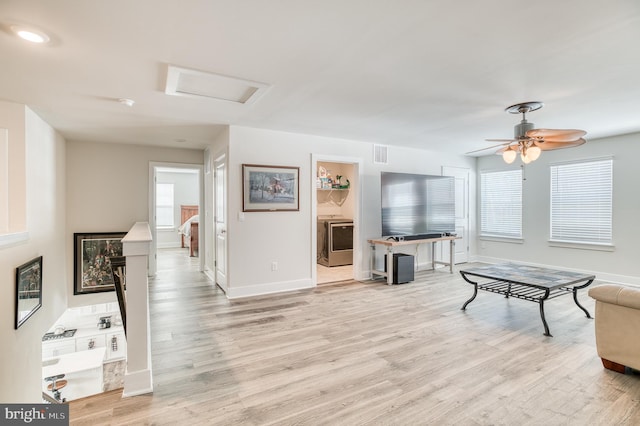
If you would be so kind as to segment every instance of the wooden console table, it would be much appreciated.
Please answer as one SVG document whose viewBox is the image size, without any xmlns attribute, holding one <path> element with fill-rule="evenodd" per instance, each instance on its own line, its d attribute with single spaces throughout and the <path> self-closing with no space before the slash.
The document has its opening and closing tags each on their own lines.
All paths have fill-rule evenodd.
<svg viewBox="0 0 640 426">
<path fill-rule="evenodd" d="M 446 236 L 435 238 L 415 240 L 396 241 L 392 239 L 368 239 L 371 249 L 370 267 L 372 276 L 377 275 L 387 277 L 387 284 L 393 285 L 393 256 L 395 248 L 403 246 L 416 246 L 416 250 L 420 244 L 431 243 L 432 247 L 431 253 L 432 257 L 432 270 L 435 270 L 436 264 L 448 266 L 450 273 L 453 273 L 453 269 L 455 250 L 455 240 L 463 238 L 456 236 Z M 449 241 L 450 249 L 450 255 L 449 262 L 439 261 L 435 261 L 435 248 L 437 243 L 443 241 Z M 385 247 L 387 256 L 386 263 L 386 272 L 375 269 L 375 265 L 376 245 L 380 245 Z"/>
</svg>

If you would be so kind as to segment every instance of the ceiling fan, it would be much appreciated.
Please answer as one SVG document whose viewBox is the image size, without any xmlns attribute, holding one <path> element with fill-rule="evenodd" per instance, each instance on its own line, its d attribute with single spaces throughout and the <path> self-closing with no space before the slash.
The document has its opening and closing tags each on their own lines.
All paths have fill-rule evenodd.
<svg viewBox="0 0 640 426">
<path fill-rule="evenodd" d="M 512 114 L 522 114 L 522 119 L 520 123 L 514 126 L 514 139 L 486 139 L 487 141 L 502 142 L 499 144 L 466 153 L 468 154 L 501 147 L 495 154 L 502 155 L 505 162 L 511 164 L 519 153 L 523 162 L 527 164 L 538 159 L 542 151 L 552 150 L 578 146 L 587 142 L 583 138 L 586 134 L 584 130 L 570 129 L 535 129 L 534 124 L 526 121 L 526 113 L 540 109 L 545 104 L 536 101 L 520 103 L 507 107 L 505 111 Z"/>
</svg>

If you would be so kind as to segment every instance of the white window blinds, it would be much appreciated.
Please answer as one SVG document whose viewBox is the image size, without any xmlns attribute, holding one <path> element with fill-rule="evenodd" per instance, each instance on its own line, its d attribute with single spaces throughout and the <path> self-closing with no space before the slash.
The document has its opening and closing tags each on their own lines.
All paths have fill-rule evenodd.
<svg viewBox="0 0 640 426">
<path fill-rule="evenodd" d="M 174 227 L 174 184 L 170 183 L 156 183 L 156 227 Z"/>
<path fill-rule="evenodd" d="M 612 244 L 612 194 L 613 160 L 609 159 L 552 165 L 550 169 L 551 173 L 551 240 L 576 243 L 607 244 Z"/>
<path fill-rule="evenodd" d="M 481 186 L 480 190 L 481 194 L 481 223 L 480 232 L 481 236 L 487 236 L 513 238 L 522 238 L 522 169 L 480 172 Z"/>
</svg>

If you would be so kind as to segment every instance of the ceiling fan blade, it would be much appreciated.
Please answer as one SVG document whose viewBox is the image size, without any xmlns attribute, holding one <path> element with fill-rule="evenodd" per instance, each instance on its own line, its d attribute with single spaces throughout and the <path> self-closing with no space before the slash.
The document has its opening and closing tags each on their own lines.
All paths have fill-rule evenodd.
<svg viewBox="0 0 640 426">
<path fill-rule="evenodd" d="M 534 141 L 534 144 L 544 151 L 559 149 L 579 146 L 586 143 L 586 139 L 581 138 L 573 141 L 562 142 L 548 141 L 549 140 L 541 141 Z"/>
<path fill-rule="evenodd" d="M 576 140 L 586 135 L 586 131 L 575 129 L 533 129 L 526 132 L 526 137 L 537 138 L 541 138 L 546 140 L 550 140 L 552 139 L 557 140 L 561 139 L 566 140 Z"/>
<path fill-rule="evenodd" d="M 502 146 L 507 145 L 513 141 L 509 140 L 499 144 L 479 149 L 465 153 L 466 154 L 471 154 L 487 150 Z"/>
<path fill-rule="evenodd" d="M 485 139 L 485 141 L 496 142 L 507 142 L 509 143 L 517 141 L 517 139 Z"/>
<path fill-rule="evenodd" d="M 581 138 L 570 138 L 558 136 L 557 136 L 552 137 L 536 138 L 531 138 L 534 140 L 544 142 L 561 142 L 559 143 L 567 142 L 571 142 L 579 140 Z"/>
</svg>

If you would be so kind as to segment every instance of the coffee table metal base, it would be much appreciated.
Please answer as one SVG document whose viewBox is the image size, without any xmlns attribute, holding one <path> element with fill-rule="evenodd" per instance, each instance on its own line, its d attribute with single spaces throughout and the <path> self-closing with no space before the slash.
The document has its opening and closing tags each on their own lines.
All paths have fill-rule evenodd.
<svg viewBox="0 0 640 426">
<path fill-rule="evenodd" d="M 544 327 L 544 335 L 552 337 L 545 316 L 544 307 L 545 301 L 567 294 L 572 294 L 574 302 L 585 314 L 587 318 L 592 318 L 587 309 L 578 302 L 577 291 L 590 285 L 596 277 L 576 274 L 575 278 L 572 282 L 559 284 L 552 282 L 543 285 L 536 281 L 540 276 L 541 271 L 546 274 L 553 273 L 553 270 L 531 267 L 526 267 L 538 274 L 527 284 L 525 275 L 519 265 L 501 265 L 496 269 L 480 268 L 460 271 L 464 280 L 474 286 L 474 292 L 471 298 L 464 303 L 461 310 L 466 310 L 467 305 L 475 299 L 479 289 L 490 292 L 501 294 L 506 298 L 513 297 L 538 303 L 542 322 Z M 517 268 L 517 279 L 503 279 L 515 276 L 509 273 L 509 266 Z M 587 281 L 580 285 L 570 285 L 579 283 Z M 481 279 L 486 278 L 490 280 L 485 282 Z M 566 276 L 566 272 L 561 272 Z"/>
</svg>

